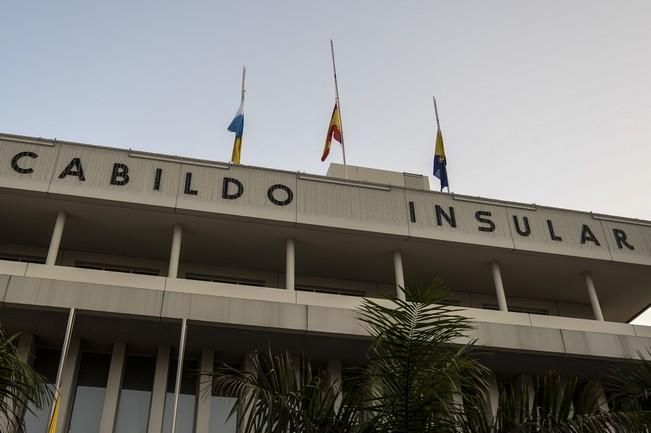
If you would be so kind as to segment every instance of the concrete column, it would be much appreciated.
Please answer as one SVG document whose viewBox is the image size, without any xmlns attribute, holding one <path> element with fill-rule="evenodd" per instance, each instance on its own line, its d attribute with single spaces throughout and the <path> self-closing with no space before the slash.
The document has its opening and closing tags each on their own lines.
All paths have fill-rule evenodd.
<svg viewBox="0 0 651 433">
<path fill-rule="evenodd" d="M 168 374 L 170 359 L 170 346 L 159 346 L 156 362 L 154 380 L 150 408 L 150 413 L 147 433 L 162 433 L 162 429 Z"/>
<path fill-rule="evenodd" d="M 21 332 L 18 342 L 17 351 L 19 358 L 31 366 L 33 366 L 34 355 L 36 347 L 35 348 L 34 334 L 27 332 Z"/>
<path fill-rule="evenodd" d="M 285 288 L 288 290 L 295 291 L 295 242 L 293 238 L 288 238 L 286 244 L 286 273 L 285 271 L 286 281 Z"/>
<path fill-rule="evenodd" d="M 173 235 L 169 263 L 168 278 L 178 278 L 178 272 L 180 257 L 182 238 L 182 227 L 178 225 L 174 225 Z"/>
<path fill-rule="evenodd" d="M 46 260 L 46 265 L 55 265 L 57 258 L 63 234 L 66 218 L 65 212 L 62 211 L 58 212 L 56 222 L 53 230 Z"/>
<path fill-rule="evenodd" d="M 595 286 L 590 273 L 585 271 L 584 277 L 590 300 L 595 320 L 604 321 L 604 319 L 599 302 L 596 291 Z"/>
<path fill-rule="evenodd" d="M 250 416 L 250 412 L 239 407 L 237 417 L 238 415 L 238 432 L 243 432 L 245 427 L 247 424 Z M 254 373 L 254 368 L 251 356 L 251 354 L 246 354 L 244 358 L 242 363 L 244 371 L 251 373 Z M 264 356 L 263 354 L 258 356 Z"/>
<path fill-rule="evenodd" d="M 33 334 L 26 332 L 20 333 L 20 335 L 16 349 L 17 354 L 21 360 L 31 366 L 33 366 L 35 347 Z M 0 416 L 0 431 L 5 432 L 16 433 L 18 429 L 9 427 L 7 418 L 3 416 Z M 14 407 L 9 397 L 5 397 L 4 404 L 8 407 L 16 408 L 16 412 L 23 412 L 25 409 L 24 405 L 19 403 Z"/>
<path fill-rule="evenodd" d="M 497 379 L 496 375 L 492 371 L 487 379 L 488 390 L 487 395 L 486 415 L 492 420 L 496 418 L 498 409 L 499 401 L 499 391 Z"/>
<path fill-rule="evenodd" d="M 197 387 L 196 424 L 195 433 L 210 433 L 210 422 L 212 402 L 212 376 L 202 375 L 198 376 Z M 200 369 L 201 373 L 211 373 L 214 369 L 214 350 L 204 348 L 201 353 L 201 362 Z"/>
<path fill-rule="evenodd" d="M 491 262 L 491 266 L 494 283 L 499 309 L 500 311 L 504 311 L 508 312 L 508 309 L 505 294 L 500 268 L 498 263 L 494 261 L 495 262 Z"/>
<path fill-rule="evenodd" d="M 105 394 L 103 409 L 101 417 L 99 433 L 113 433 L 117 414 L 120 392 L 122 385 L 125 370 L 126 352 L 126 344 L 123 342 L 118 342 L 113 345 L 112 355 Z"/>
<path fill-rule="evenodd" d="M 603 388 L 603 384 L 599 383 L 596 397 L 599 408 L 603 411 L 610 411 L 609 406 L 606 395 Z"/>
<path fill-rule="evenodd" d="M 395 277 L 397 298 L 405 301 L 405 295 L 403 291 L 399 287 L 405 288 L 405 284 L 404 277 L 402 256 L 401 251 L 395 250 L 393 255 L 394 261 L 394 273 Z"/>
<path fill-rule="evenodd" d="M 81 357 L 81 341 L 77 338 L 71 338 L 69 347 L 62 374 L 61 385 L 61 398 L 59 408 L 59 415 L 56 430 L 58 432 L 63 432 L 67 431 L 73 406 L 77 382 L 77 374 Z"/>
<path fill-rule="evenodd" d="M 330 380 L 333 385 L 337 387 L 341 388 L 343 382 L 342 379 L 342 364 L 340 360 L 329 360 L 327 366 Z M 342 397 L 340 393 L 335 403 L 335 407 L 338 409 L 341 405 Z"/>
</svg>

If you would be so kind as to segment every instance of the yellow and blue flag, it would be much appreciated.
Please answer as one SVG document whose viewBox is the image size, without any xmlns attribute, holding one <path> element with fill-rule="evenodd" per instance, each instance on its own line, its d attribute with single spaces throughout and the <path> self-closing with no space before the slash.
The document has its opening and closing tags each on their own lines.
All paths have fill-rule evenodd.
<svg viewBox="0 0 651 433">
<path fill-rule="evenodd" d="M 242 100 L 241 104 L 236 113 L 232 121 L 228 127 L 228 131 L 235 133 L 235 136 L 232 153 L 231 162 L 239 164 L 241 156 L 242 143 L 244 124 L 244 118 L 243 107 L 244 101 Z"/>
<path fill-rule="evenodd" d="M 440 188 L 442 192 L 445 187 L 449 189 L 448 177 L 447 172 L 447 162 L 444 147 L 443 139 L 442 134 L 440 128 L 438 128 L 436 137 L 434 157 L 433 164 L 433 175 L 440 180 Z"/>
</svg>

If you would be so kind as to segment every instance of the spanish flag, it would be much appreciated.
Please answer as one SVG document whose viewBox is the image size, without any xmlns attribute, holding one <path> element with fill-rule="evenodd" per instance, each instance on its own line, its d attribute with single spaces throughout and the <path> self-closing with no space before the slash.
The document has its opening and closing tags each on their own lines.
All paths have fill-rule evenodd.
<svg viewBox="0 0 651 433">
<path fill-rule="evenodd" d="M 244 120 L 243 107 L 244 101 L 242 100 L 241 104 L 236 113 L 234 118 L 228 127 L 228 131 L 235 133 L 235 137 L 233 147 L 231 161 L 233 163 L 239 164 L 241 156 L 242 141 L 244 124 Z"/>
<path fill-rule="evenodd" d="M 331 145 L 331 142 L 333 138 L 341 144 L 343 145 L 343 139 L 341 123 L 340 110 L 339 112 L 338 102 L 336 102 L 333 111 L 329 125 L 326 138 L 322 156 L 320 161 L 325 161 L 329 154 Z"/>
<path fill-rule="evenodd" d="M 440 128 L 438 128 L 436 137 L 434 157 L 433 164 L 433 175 L 440 180 L 440 186 L 442 192 L 445 187 L 449 189 L 448 177 L 447 172 L 447 161 L 444 146 L 442 134 Z"/>
</svg>

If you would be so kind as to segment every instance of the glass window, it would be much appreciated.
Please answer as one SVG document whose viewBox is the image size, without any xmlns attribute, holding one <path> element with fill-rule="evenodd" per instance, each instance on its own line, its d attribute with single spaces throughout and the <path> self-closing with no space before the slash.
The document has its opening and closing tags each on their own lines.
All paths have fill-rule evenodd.
<svg viewBox="0 0 651 433">
<path fill-rule="evenodd" d="M 210 433 L 236 433 L 237 429 L 237 413 L 233 414 L 229 419 L 229 416 L 236 402 L 236 398 L 215 395 L 211 395 L 211 402 L 210 427 Z"/>
<path fill-rule="evenodd" d="M 81 361 L 77 378 L 77 385 L 68 433 L 98 433 L 99 430 L 111 358 L 111 354 L 85 353 L 82 354 Z"/>
<path fill-rule="evenodd" d="M 236 413 L 229 418 L 231 411 L 235 405 L 237 399 L 219 392 L 215 389 L 213 387 L 211 395 L 210 429 L 210 433 L 237 433 L 237 428 L 238 414 Z M 223 365 L 221 362 L 216 362 L 214 369 L 216 371 Z M 228 364 L 234 368 L 241 368 L 238 365 Z"/>
<path fill-rule="evenodd" d="M 34 365 L 34 369 L 44 377 L 51 390 L 53 390 L 61 354 L 61 350 L 39 349 L 36 354 Z M 25 416 L 26 433 L 42 433 L 46 431 L 51 409 L 51 404 L 41 408 L 36 408 L 33 404 L 29 404 Z"/>
<path fill-rule="evenodd" d="M 115 433 L 146 433 L 148 424 L 151 398 L 155 369 L 155 358 L 135 356 L 129 356 L 126 360 L 124 376 L 122 388 L 120 394 L 116 424 Z"/>
<path fill-rule="evenodd" d="M 184 360 L 177 415 L 176 430 L 177 433 L 193 433 L 194 429 L 197 384 L 198 376 L 198 365 L 197 361 L 189 360 Z M 171 359 L 169 369 L 163 421 L 163 433 L 171 433 L 172 414 L 174 403 L 174 395 L 177 366 L 177 359 Z"/>
</svg>

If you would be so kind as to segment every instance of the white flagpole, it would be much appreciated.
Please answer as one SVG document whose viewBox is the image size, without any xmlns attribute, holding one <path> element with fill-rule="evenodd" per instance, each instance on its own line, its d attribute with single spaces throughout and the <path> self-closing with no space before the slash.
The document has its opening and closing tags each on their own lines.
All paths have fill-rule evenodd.
<svg viewBox="0 0 651 433">
<path fill-rule="evenodd" d="M 347 172 L 346 155 L 344 142 L 343 119 L 340 101 L 336 68 L 335 59 L 333 40 L 331 38 L 330 43 L 332 60 L 334 79 L 336 95 L 336 102 L 339 112 L 341 135 L 341 143 L 343 156 L 343 160 L 345 171 L 345 177 L 347 180 Z"/>
<path fill-rule="evenodd" d="M 433 96 L 433 100 L 435 113 L 435 117 L 438 130 L 437 133 L 441 130 L 438 111 L 437 104 L 437 102 L 435 96 Z M 447 189 L 448 187 L 448 193 L 450 193 L 449 178 L 448 179 L 448 184 Z"/>
<path fill-rule="evenodd" d="M 182 371 L 184 359 L 185 344 L 186 340 L 187 326 L 187 319 L 183 317 L 182 321 L 182 325 L 177 366 L 174 400 L 172 422 L 171 433 L 175 433 L 176 429 L 177 414 L 179 397 L 182 377 Z"/>
<path fill-rule="evenodd" d="M 242 75 L 242 79 L 241 98 L 241 103 L 243 104 L 245 97 L 245 84 L 246 70 L 246 66 L 243 66 Z"/>
<path fill-rule="evenodd" d="M 49 421 L 46 427 L 46 433 L 49 431 L 52 423 L 58 399 L 60 399 L 60 390 L 62 379 L 63 370 L 67 356 L 74 325 L 76 311 L 73 306 L 69 311 L 69 315 L 60 359 L 55 382 L 54 394 L 55 396 L 50 413 Z"/>
</svg>

